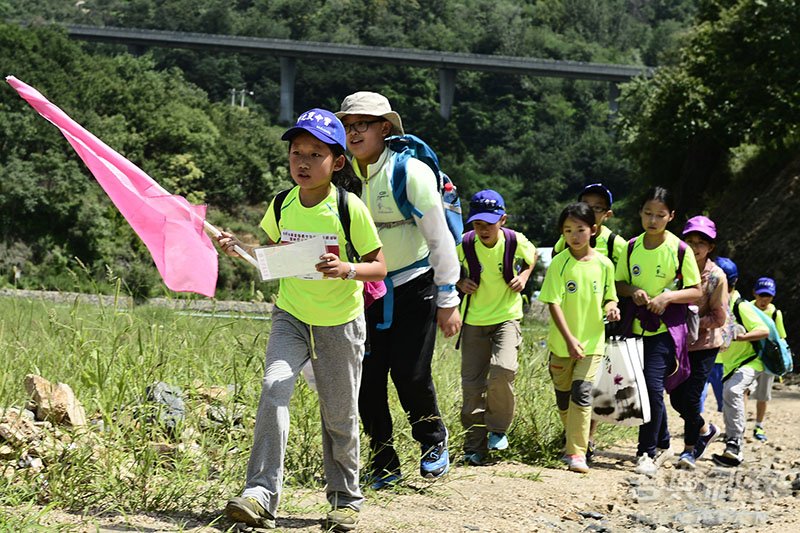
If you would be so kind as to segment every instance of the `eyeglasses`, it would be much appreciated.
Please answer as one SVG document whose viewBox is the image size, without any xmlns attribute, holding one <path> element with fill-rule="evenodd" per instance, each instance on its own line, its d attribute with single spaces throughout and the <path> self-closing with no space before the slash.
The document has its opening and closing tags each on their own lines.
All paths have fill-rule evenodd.
<svg viewBox="0 0 800 533">
<path fill-rule="evenodd" d="M 589 206 L 591 210 L 598 214 L 603 214 L 607 212 L 609 208 L 602 206 L 591 206 L 592 205 Z"/>
<path fill-rule="evenodd" d="M 375 119 L 377 120 L 363 121 L 358 121 L 348 125 L 344 125 L 345 130 L 347 133 L 351 133 L 354 131 L 360 133 L 366 132 L 370 125 L 376 123 L 385 121 L 382 119 Z"/>
<path fill-rule="evenodd" d="M 474 210 L 489 210 L 504 209 L 503 204 L 494 199 L 485 199 L 474 200 L 470 201 L 470 208 Z"/>
</svg>

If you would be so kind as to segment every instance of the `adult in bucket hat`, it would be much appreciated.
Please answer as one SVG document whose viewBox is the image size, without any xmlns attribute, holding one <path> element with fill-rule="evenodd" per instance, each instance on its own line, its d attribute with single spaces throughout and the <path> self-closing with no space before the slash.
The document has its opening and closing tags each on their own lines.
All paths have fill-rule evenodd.
<svg viewBox="0 0 800 533">
<path fill-rule="evenodd" d="M 356 175 L 364 182 L 362 198 L 376 221 L 387 263 L 387 294 L 366 311 L 371 353 L 364 359 L 359 404 L 361 419 L 370 441 L 371 457 L 367 464 L 367 483 L 376 490 L 398 481 L 401 475 L 400 461 L 393 445 L 393 424 L 388 404 L 387 387 L 390 375 L 412 429 L 412 436 L 421 446 L 420 475 L 430 478 L 440 477 L 449 469 L 447 430 L 442 419 L 431 374 L 431 368 L 437 325 L 447 337 L 456 335 L 460 329 L 459 298 L 455 288 L 460 272 L 455 243 L 447 227 L 437 186 L 437 178 L 426 164 L 411 157 L 405 166 L 408 197 L 415 207 L 414 216 L 407 220 L 394 201 L 392 180 L 397 154 L 384 142 L 387 137 L 404 133 L 402 119 L 384 95 L 361 90 L 346 97 L 336 115 L 341 119 L 347 133 L 347 145 Z"/>
</svg>

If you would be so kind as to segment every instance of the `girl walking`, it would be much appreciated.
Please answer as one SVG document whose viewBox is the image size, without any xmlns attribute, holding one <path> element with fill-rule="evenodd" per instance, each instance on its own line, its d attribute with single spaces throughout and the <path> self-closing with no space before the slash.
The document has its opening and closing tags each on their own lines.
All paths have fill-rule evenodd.
<svg viewBox="0 0 800 533">
<path fill-rule="evenodd" d="M 615 287 L 613 262 L 594 250 L 597 230 L 594 213 L 588 205 L 582 202 L 568 205 L 559 216 L 558 226 L 569 252 L 556 255 L 547 271 L 539 297 L 540 302 L 548 303 L 551 317 L 548 342 L 551 351 L 549 369 L 554 385 L 558 409 L 566 434 L 565 462 L 570 470 L 582 473 L 589 472 L 586 460 L 591 414 L 592 388 L 601 357 L 605 350 L 605 337 L 604 318 L 613 322 L 620 318 Z"/>
<path fill-rule="evenodd" d="M 693 303 L 703 295 L 699 287 L 701 280 L 694 253 L 686 253 L 687 245 L 665 228 L 675 215 L 673 195 L 663 187 L 653 187 L 646 194 L 639 211 L 644 232 L 629 242 L 627 253 L 620 259 L 616 270 L 617 290 L 620 297 L 631 297 L 636 309 L 631 331 L 636 335 L 643 335 L 644 357 L 643 371 L 650 403 L 651 420 L 639 427 L 636 473 L 654 475 L 658 468 L 670 455 L 670 436 L 667 425 L 667 415 L 663 396 L 668 377 L 679 372 L 679 357 L 686 360 L 687 347 L 686 304 Z"/>
<path fill-rule="evenodd" d="M 326 517 L 326 529 L 346 532 L 355 528 L 363 498 L 359 486 L 359 429 L 357 403 L 366 330 L 361 282 L 383 280 L 386 269 L 376 228 L 365 205 L 353 193 L 348 196 L 352 245 L 362 258 L 357 264 L 347 255 L 344 230 L 338 216 L 338 194 L 332 180 L 339 181 L 350 166 L 345 157 L 345 131 L 340 121 L 328 110 L 312 109 L 299 117 L 295 126 L 284 133 L 281 139 L 289 141 L 289 165 L 292 178 L 296 184 L 283 199 L 279 224 L 271 203 L 261 223 L 270 244 L 301 240 L 322 234 L 328 242 L 338 242 L 338 253 L 325 252 L 315 269 L 324 275 L 322 280 L 287 278 L 280 279 L 279 295 L 273 313 L 264 374 L 244 492 L 227 503 L 225 510 L 229 519 L 262 528 L 274 528 L 283 479 L 283 466 L 289 431 L 289 403 L 298 374 L 309 358 L 315 374 L 321 415 L 324 471 L 327 484 L 326 491 L 331 510 Z M 249 249 L 232 235 L 225 232 L 218 242 L 228 255 L 235 256 L 234 245 Z"/>
</svg>

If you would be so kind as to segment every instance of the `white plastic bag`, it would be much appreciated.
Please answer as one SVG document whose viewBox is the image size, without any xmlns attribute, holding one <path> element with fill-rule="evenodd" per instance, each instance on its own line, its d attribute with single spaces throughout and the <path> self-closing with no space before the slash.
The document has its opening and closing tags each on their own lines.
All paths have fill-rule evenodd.
<svg viewBox="0 0 800 533">
<path fill-rule="evenodd" d="M 608 338 L 606 344 L 606 351 L 596 377 L 593 392 L 592 417 L 600 421 L 627 426 L 638 426 L 650 421 L 650 405 L 642 369 L 643 361 L 643 343 L 641 338 Z"/>
</svg>

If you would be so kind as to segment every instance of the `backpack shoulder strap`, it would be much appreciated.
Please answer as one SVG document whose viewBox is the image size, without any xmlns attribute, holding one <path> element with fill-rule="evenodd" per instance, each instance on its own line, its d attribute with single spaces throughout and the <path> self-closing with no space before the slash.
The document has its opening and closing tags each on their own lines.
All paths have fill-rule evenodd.
<svg viewBox="0 0 800 533">
<path fill-rule="evenodd" d="M 744 326 L 739 308 L 740 304 L 744 300 L 740 297 L 735 300 L 733 307 L 733 312 L 736 320 L 740 325 Z"/>
<path fill-rule="evenodd" d="M 778 310 L 775 306 L 772 314 L 771 317 L 773 321 L 776 321 L 778 313 Z"/>
<path fill-rule="evenodd" d="M 636 237 L 634 237 L 628 241 L 627 252 L 627 265 L 629 277 L 629 282 L 632 282 L 631 260 L 632 253 L 635 246 L 636 241 Z"/>
<path fill-rule="evenodd" d="M 683 276 L 682 269 L 685 256 L 688 245 L 682 240 L 679 240 L 678 253 L 677 251 L 678 263 L 676 274 L 676 278 L 678 281 L 678 288 L 679 290 L 683 288 Z"/>
<path fill-rule="evenodd" d="M 614 241 L 618 236 L 617 234 L 612 231 L 609 236 L 607 243 L 607 257 L 613 262 Z"/>
<path fill-rule="evenodd" d="M 284 201 L 288 195 L 291 189 L 285 189 L 287 190 L 280 191 L 275 197 L 273 201 L 273 212 L 275 220 L 279 230 L 280 230 L 280 222 L 282 211 L 282 206 Z"/>
<path fill-rule="evenodd" d="M 480 264 L 477 258 L 475 247 L 475 233 L 473 229 L 464 234 L 462 242 L 462 248 L 467 262 L 468 274 L 469 277 L 474 283 L 479 284 L 480 280 Z"/>
<path fill-rule="evenodd" d="M 342 225 L 345 238 L 345 250 L 348 257 L 351 261 L 356 262 L 360 261 L 360 257 L 352 243 L 350 233 L 351 218 L 350 218 L 348 198 L 349 194 L 343 187 L 337 187 L 337 203 L 339 218 Z"/>
<path fill-rule="evenodd" d="M 505 246 L 503 260 L 503 276 L 507 284 L 513 279 L 516 274 L 514 270 L 514 260 L 517 247 L 517 236 L 515 231 L 502 227 L 505 239 Z"/>
<path fill-rule="evenodd" d="M 395 157 L 392 178 L 392 189 L 393 197 L 398 208 L 405 219 L 412 219 L 412 214 L 414 210 L 414 206 L 409 202 L 407 194 L 407 165 L 410 155 L 407 148 L 399 152 Z M 422 213 L 417 213 L 419 217 Z"/>
</svg>

